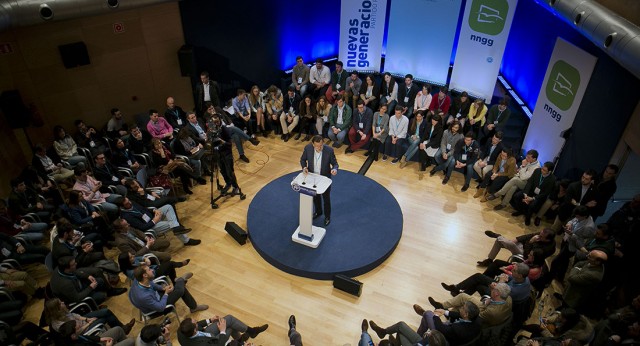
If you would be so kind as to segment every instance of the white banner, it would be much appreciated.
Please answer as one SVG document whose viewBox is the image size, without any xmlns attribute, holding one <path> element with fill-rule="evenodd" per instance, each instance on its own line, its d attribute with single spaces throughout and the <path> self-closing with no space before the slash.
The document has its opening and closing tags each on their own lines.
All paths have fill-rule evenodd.
<svg viewBox="0 0 640 346">
<path fill-rule="evenodd" d="M 446 84 L 459 14 L 462 0 L 396 0 L 391 2 L 384 71 L 403 76 L 410 73 L 416 78 L 442 85 Z M 435 30 L 428 30 L 423 23 L 428 23 L 428 28 L 435 28 Z"/>
<path fill-rule="evenodd" d="M 597 60 L 597 58 L 568 42 L 558 37 L 544 78 L 522 148 L 538 150 L 541 161 L 553 161 L 559 154 L 565 140 L 561 136 L 562 132 L 571 128 Z"/>
<path fill-rule="evenodd" d="M 517 4 L 517 0 L 467 0 L 464 16 L 461 26 L 450 84 L 450 89 L 465 91 L 474 96 L 484 98 L 487 103 L 491 101 L 507 40 Z"/>
<path fill-rule="evenodd" d="M 366 72 L 380 71 L 381 57 L 386 12 L 387 0 L 341 0 L 341 7 L 340 30 L 340 41 L 339 58 L 344 64 L 344 68 L 348 71 L 356 70 Z"/>
</svg>

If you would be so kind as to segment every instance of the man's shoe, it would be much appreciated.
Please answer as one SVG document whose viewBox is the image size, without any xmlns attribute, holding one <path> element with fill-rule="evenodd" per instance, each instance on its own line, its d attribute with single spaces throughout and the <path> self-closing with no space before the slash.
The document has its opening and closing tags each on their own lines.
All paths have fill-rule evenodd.
<svg viewBox="0 0 640 346">
<path fill-rule="evenodd" d="M 338 143 L 337 141 L 334 141 L 332 145 L 333 148 L 339 148 Z"/>
<path fill-rule="evenodd" d="M 400 160 L 400 168 L 404 168 L 407 164 L 407 161 L 405 156 L 402 156 Z"/>
<path fill-rule="evenodd" d="M 244 154 L 242 156 L 241 154 L 239 158 L 246 163 L 249 163 L 250 161 Z"/>
<path fill-rule="evenodd" d="M 127 288 L 119 288 L 115 287 L 117 288 L 112 288 L 107 291 L 107 296 L 110 297 L 117 296 L 125 293 L 126 291 L 127 293 Z"/>
<path fill-rule="evenodd" d="M 368 321 L 365 319 L 363 319 L 361 326 L 362 333 L 363 332 L 367 332 L 369 327 Z"/>
<path fill-rule="evenodd" d="M 290 134 L 285 134 L 284 137 L 284 142 L 288 142 L 288 141 L 290 138 Z"/>
<path fill-rule="evenodd" d="M 477 263 L 477 266 L 482 267 L 487 267 L 493 263 L 493 260 L 488 258 L 482 261 L 478 261 Z"/>
<path fill-rule="evenodd" d="M 498 197 L 493 194 L 488 194 L 490 195 L 487 195 L 486 199 L 490 201 L 491 200 L 493 200 L 497 198 Z"/>
<path fill-rule="evenodd" d="M 288 323 L 289 329 L 295 329 L 296 327 L 296 320 L 295 315 L 291 315 L 288 320 Z"/>
<path fill-rule="evenodd" d="M 534 220 L 534 224 L 535 226 L 539 226 L 541 222 L 541 219 L 538 217 L 537 216 Z"/>
<path fill-rule="evenodd" d="M 323 213 L 314 213 L 313 215 L 313 219 L 315 219 L 323 215 Z"/>
<path fill-rule="evenodd" d="M 369 151 L 368 151 L 364 153 L 364 156 L 367 157 L 372 153 Z"/>
<path fill-rule="evenodd" d="M 301 135 L 299 132 L 294 138 L 294 140 L 299 140 L 301 136 Z"/>
<path fill-rule="evenodd" d="M 192 272 L 188 272 L 186 273 L 177 279 L 184 279 L 182 280 L 186 281 L 193 277 L 193 273 Z"/>
<path fill-rule="evenodd" d="M 392 160 L 391 163 L 394 164 L 398 163 L 399 162 L 399 158 L 396 158 Z"/>
<path fill-rule="evenodd" d="M 387 333 L 384 328 L 379 327 L 372 319 L 369 323 L 370 327 L 374 330 L 380 339 L 383 339 L 387 334 Z"/>
<path fill-rule="evenodd" d="M 496 233 L 490 230 L 487 230 L 483 233 L 489 237 L 493 238 L 497 238 L 501 236 L 501 234 Z"/>
<path fill-rule="evenodd" d="M 304 138 L 303 141 L 309 141 L 311 138 L 311 136 L 307 134 Z"/>
<path fill-rule="evenodd" d="M 283 134 L 280 136 L 281 140 L 284 140 L 286 136 L 287 135 Z"/>
<path fill-rule="evenodd" d="M 129 333 L 132 329 L 135 324 L 135 319 L 131 319 L 127 324 L 122 326 L 122 328 L 125 334 L 129 334 Z"/>
<path fill-rule="evenodd" d="M 388 159 L 387 155 L 383 155 L 382 158 L 383 161 L 387 161 L 387 157 Z"/>
<path fill-rule="evenodd" d="M 336 148 L 340 148 L 342 147 L 342 143 L 338 142 L 334 142 L 334 147 Z"/>
<path fill-rule="evenodd" d="M 324 221 L 324 225 L 327 226 L 330 224 L 330 219 L 329 217 L 325 217 Z"/>
<path fill-rule="evenodd" d="M 178 196 L 176 197 L 178 202 L 182 202 L 186 201 L 187 197 L 186 199 L 186 196 L 182 195 L 183 196 Z"/>
<path fill-rule="evenodd" d="M 437 309 L 444 309 L 444 307 L 442 303 L 435 301 L 432 297 L 428 297 L 428 300 L 433 307 Z"/>
<path fill-rule="evenodd" d="M 494 208 L 493 209 L 497 211 L 505 208 L 505 206 L 501 204 L 494 206 Z"/>
<path fill-rule="evenodd" d="M 429 172 L 430 177 L 431 176 L 435 175 L 437 171 L 436 170 L 435 168 L 433 169 Z"/>
<path fill-rule="evenodd" d="M 415 304 L 413 306 L 414 311 L 419 315 L 421 316 L 425 313 L 425 309 L 420 306 L 421 305 Z"/>
<path fill-rule="evenodd" d="M 196 178 L 196 181 L 201 185 L 206 185 L 206 180 L 204 179 L 205 178 L 200 177 Z"/>
<path fill-rule="evenodd" d="M 511 216 L 513 216 L 515 217 L 523 215 L 524 213 L 520 211 L 517 210 L 513 212 L 512 211 Z"/>
<path fill-rule="evenodd" d="M 441 286 L 446 290 L 453 294 L 451 295 L 457 296 L 460 292 L 460 290 L 454 285 L 450 285 L 443 283 L 441 283 Z"/>
<path fill-rule="evenodd" d="M 176 227 L 172 230 L 175 236 L 176 235 L 185 234 L 191 232 L 192 229 L 190 228 L 186 228 L 182 226 L 178 226 L 180 227 Z"/>
<path fill-rule="evenodd" d="M 525 222 L 524 220 L 525 226 L 529 226 L 531 224 L 531 220 L 530 217 L 525 217 Z"/>
<path fill-rule="evenodd" d="M 400 340 L 395 338 L 393 335 L 389 335 L 389 342 L 390 346 L 401 346 L 401 342 Z"/>
<path fill-rule="evenodd" d="M 249 140 L 252 145 L 256 146 L 261 142 L 258 139 L 254 138 L 253 138 Z"/>
<path fill-rule="evenodd" d="M 464 184 L 462 188 L 461 187 L 461 192 L 464 192 L 468 190 L 469 186 L 468 184 Z"/>
<path fill-rule="evenodd" d="M 255 338 L 261 333 L 267 330 L 269 326 L 268 324 L 264 324 L 264 325 L 256 327 L 251 327 L 247 328 L 247 330 L 245 334 L 248 334 L 251 338 Z"/>
<path fill-rule="evenodd" d="M 209 307 L 208 305 L 200 304 L 202 305 L 197 305 L 196 308 L 192 309 L 190 309 L 190 313 L 194 313 L 200 311 L 204 311 L 208 309 Z"/>
<path fill-rule="evenodd" d="M 221 195 L 227 195 L 229 190 L 231 187 L 231 185 L 230 184 L 226 184 L 221 190 Z"/>
<path fill-rule="evenodd" d="M 185 194 L 192 195 L 193 193 L 193 191 L 188 188 L 184 188 L 183 186 L 183 189 L 185 193 Z"/>
<path fill-rule="evenodd" d="M 445 185 L 448 183 L 449 179 L 449 177 L 445 176 L 443 180 L 442 179 L 442 184 Z"/>
<path fill-rule="evenodd" d="M 355 152 L 349 147 L 345 150 L 345 154 L 349 154 Z"/>
<path fill-rule="evenodd" d="M 186 246 L 195 246 L 200 244 L 202 240 L 190 238 L 186 243 L 183 244 Z"/>
</svg>

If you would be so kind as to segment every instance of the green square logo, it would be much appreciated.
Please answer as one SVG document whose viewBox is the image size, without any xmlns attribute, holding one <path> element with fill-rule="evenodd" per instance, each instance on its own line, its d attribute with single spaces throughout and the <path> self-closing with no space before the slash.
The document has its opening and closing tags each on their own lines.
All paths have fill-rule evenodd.
<svg viewBox="0 0 640 346">
<path fill-rule="evenodd" d="M 572 105 L 580 83 L 580 74 L 578 70 L 563 60 L 558 60 L 553 66 L 546 87 L 546 95 L 549 100 L 560 109 L 564 111 L 568 110 Z"/>
<path fill-rule="evenodd" d="M 505 0 L 473 0 L 469 16 L 469 26 L 474 31 L 490 35 L 498 35 L 503 31 L 509 8 L 509 3 Z"/>
</svg>

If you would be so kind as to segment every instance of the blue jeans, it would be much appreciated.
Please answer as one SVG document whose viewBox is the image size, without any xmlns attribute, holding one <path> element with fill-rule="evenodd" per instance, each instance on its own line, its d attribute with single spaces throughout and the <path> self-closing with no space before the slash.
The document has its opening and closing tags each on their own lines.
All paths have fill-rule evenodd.
<svg viewBox="0 0 640 346">
<path fill-rule="evenodd" d="M 421 143 L 419 137 L 418 137 L 414 140 L 408 137 L 409 146 L 407 150 L 404 155 L 405 156 L 407 161 L 409 161 L 415 154 L 419 148 L 419 144 Z"/>
<path fill-rule="evenodd" d="M 397 138 L 396 144 L 393 144 L 392 138 L 389 136 L 385 142 L 385 153 L 390 151 L 390 156 L 394 157 L 395 158 L 399 158 L 401 154 L 401 150 L 403 149 L 403 146 L 406 141 L 406 138 Z"/>
<path fill-rule="evenodd" d="M 366 332 L 362 332 L 360 340 L 358 344 L 358 346 L 374 346 L 374 344 L 370 335 Z"/>
<path fill-rule="evenodd" d="M 242 140 L 250 140 L 250 136 L 249 136 L 236 126 L 229 126 L 225 128 L 230 132 L 228 132 L 238 151 L 239 155 L 244 155 L 244 151 L 242 143 Z"/>
<path fill-rule="evenodd" d="M 32 242 L 39 242 L 44 239 L 43 232 L 47 230 L 49 224 L 43 223 L 31 223 L 31 227 L 28 229 L 19 233 L 19 236 L 23 238 Z"/>
<path fill-rule="evenodd" d="M 347 135 L 348 130 L 344 130 L 340 131 L 337 135 L 333 133 L 333 132 L 330 127 L 328 133 L 328 135 L 329 139 L 335 142 L 342 144 L 346 135 Z"/>
</svg>

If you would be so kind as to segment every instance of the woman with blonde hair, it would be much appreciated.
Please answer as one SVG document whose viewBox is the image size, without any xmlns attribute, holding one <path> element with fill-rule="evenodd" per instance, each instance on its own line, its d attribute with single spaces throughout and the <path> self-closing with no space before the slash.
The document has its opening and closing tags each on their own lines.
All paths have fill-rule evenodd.
<svg viewBox="0 0 640 346">
<path fill-rule="evenodd" d="M 265 107 L 264 93 L 261 91 L 257 85 L 251 87 L 249 95 L 249 102 L 251 109 L 251 114 L 256 120 L 256 124 L 258 131 L 261 131 L 264 137 L 268 137 L 268 131 L 266 130 L 264 117 Z"/>
<path fill-rule="evenodd" d="M 325 96 L 320 96 L 316 104 L 316 128 L 318 135 L 325 137 L 326 133 L 325 128 L 328 128 L 329 121 L 328 118 L 332 105 L 326 100 Z"/>
</svg>

